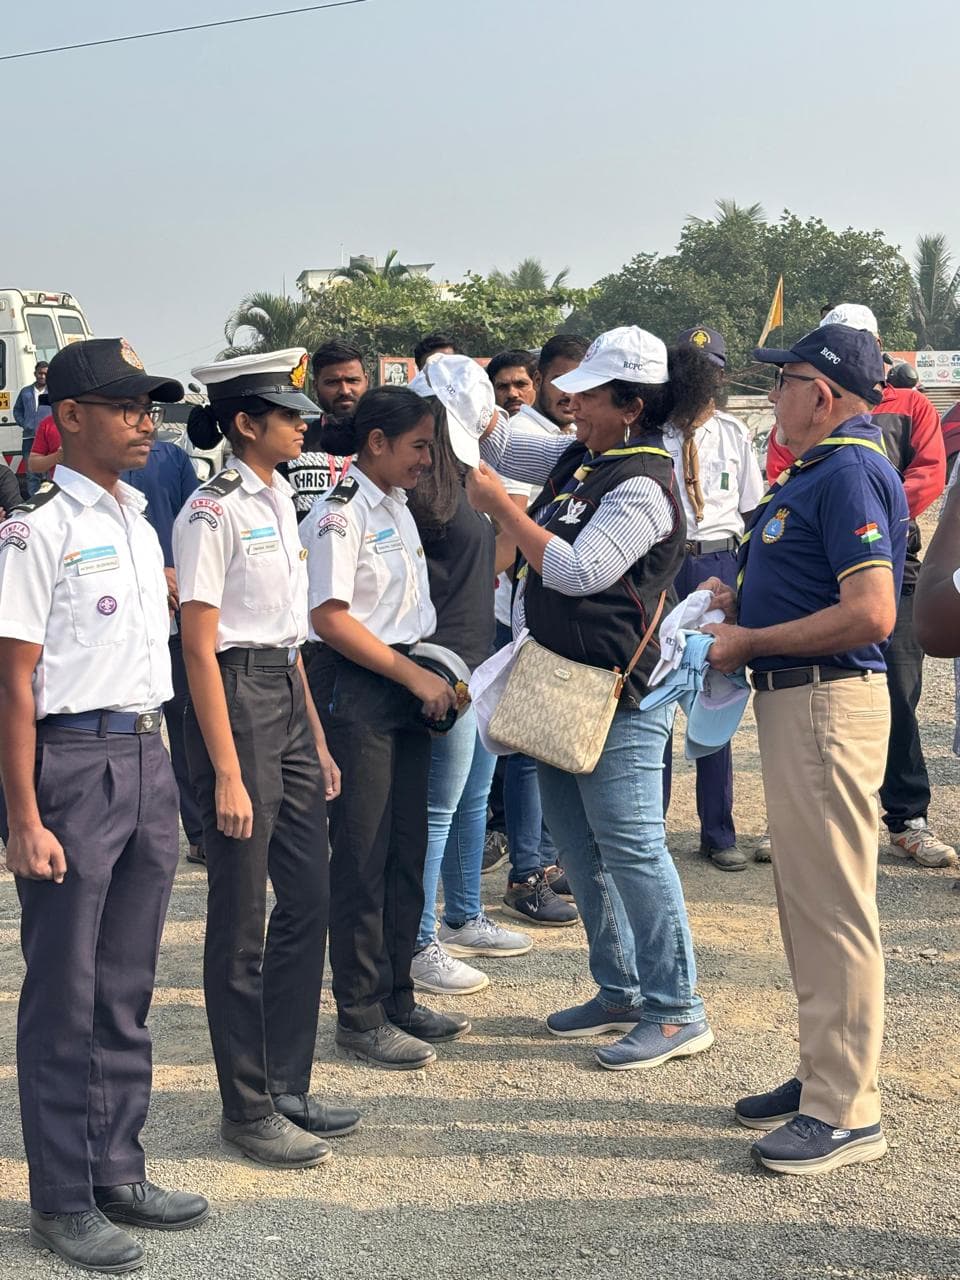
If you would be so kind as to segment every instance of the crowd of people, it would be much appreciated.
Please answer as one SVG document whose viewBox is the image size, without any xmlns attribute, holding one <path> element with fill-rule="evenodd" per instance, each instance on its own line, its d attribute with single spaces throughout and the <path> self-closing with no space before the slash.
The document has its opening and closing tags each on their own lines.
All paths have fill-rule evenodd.
<svg viewBox="0 0 960 1280">
<path fill-rule="evenodd" d="M 918 590 L 919 516 L 943 491 L 946 458 L 935 410 L 920 392 L 888 387 L 876 323 L 867 308 L 844 303 L 790 349 L 754 353 L 777 369 L 767 491 L 745 426 L 724 410 L 726 349 L 720 332 L 698 323 L 667 344 L 636 325 L 497 354 L 484 369 L 444 333 L 420 341 L 412 385 L 370 388 L 362 352 L 342 341 L 214 363 L 191 371 L 209 398 L 191 411 L 188 430 L 195 447 L 230 446 L 227 468 L 200 486 L 184 451 L 154 438 L 165 404 L 183 399 L 178 381 L 149 373 L 123 338 L 70 344 L 37 373 L 29 473 L 42 479 L 23 502 L 4 498 L 0 540 L 0 830 L 20 900 L 26 973 L 19 1007 L 17 1066 L 34 1244 L 92 1271 L 117 1272 L 141 1265 L 145 1251 L 124 1227 L 188 1228 L 209 1215 L 205 1197 L 152 1184 L 139 1138 L 152 1086 L 147 1018 L 182 824 L 190 858 L 209 879 L 202 981 L 227 1145 L 280 1171 L 322 1165 L 360 1112 L 310 1090 L 328 935 L 338 1054 L 383 1070 L 421 1070 L 472 1027 L 466 1014 L 427 1007 L 416 992 L 467 998 L 491 982 L 477 962 L 525 955 L 537 930 L 583 924 L 594 994 L 582 1004 L 545 1013 L 548 1032 L 572 1040 L 619 1033 L 594 1051 L 604 1070 L 647 1070 L 709 1049 L 716 1035 L 697 985 L 695 942 L 667 836 L 675 701 L 657 694 L 660 620 L 699 592 L 713 612 L 700 626 L 702 670 L 753 685 L 770 845 L 783 940 L 799 1003 L 799 1063 L 791 1080 L 734 1102 L 735 1119 L 760 1134 L 752 1157 L 776 1173 L 812 1175 L 885 1154 L 877 1070 L 883 1029 L 883 966 L 876 901 L 878 792 L 894 853 L 923 867 L 951 865 L 956 855 L 927 825 L 930 791 L 916 720 L 923 652 L 955 652 L 937 624 L 960 639 L 956 558 L 960 499 L 953 493 Z M 513 663 L 528 637 L 565 662 L 618 673 L 618 702 L 594 767 L 577 771 L 497 745 L 469 687 L 495 651 Z M 696 762 L 701 854 L 723 873 L 749 867 L 733 821 L 731 730 Z M 509 859 L 498 921 L 486 914 L 480 877 Z"/>
</svg>

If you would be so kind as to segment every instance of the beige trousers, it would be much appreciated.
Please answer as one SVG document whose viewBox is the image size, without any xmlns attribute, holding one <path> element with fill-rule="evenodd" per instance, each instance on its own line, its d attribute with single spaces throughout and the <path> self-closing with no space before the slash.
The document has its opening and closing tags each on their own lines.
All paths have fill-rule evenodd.
<svg viewBox="0 0 960 1280">
<path fill-rule="evenodd" d="M 756 694 L 755 709 L 781 930 L 799 1005 L 801 1112 L 837 1127 L 858 1128 L 880 1122 L 878 1071 L 884 1016 L 884 972 L 876 898 L 878 843 L 878 790 L 884 774 L 890 721 L 889 695 L 884 675 L 873 675 Z"/>
</svg>

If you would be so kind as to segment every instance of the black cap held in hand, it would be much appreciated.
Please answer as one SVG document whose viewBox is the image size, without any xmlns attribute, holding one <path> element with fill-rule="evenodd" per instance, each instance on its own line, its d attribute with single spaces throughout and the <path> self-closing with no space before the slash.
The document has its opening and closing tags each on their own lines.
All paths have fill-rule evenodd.
<svg viewBox="0 0 960 1280">
<path fill-rule="evenodd" d="M 47 374 L 47 392 L 51 403 L 95 393 L 104 398 L 121 400 L 147 395 L 154 401 L 172 403 L 183 398 L 183 386 L 177 381 L 148 374 L 133 348 L 124 338 L 94 338 L 67 345 L 51 359 Z"/>
</svg>

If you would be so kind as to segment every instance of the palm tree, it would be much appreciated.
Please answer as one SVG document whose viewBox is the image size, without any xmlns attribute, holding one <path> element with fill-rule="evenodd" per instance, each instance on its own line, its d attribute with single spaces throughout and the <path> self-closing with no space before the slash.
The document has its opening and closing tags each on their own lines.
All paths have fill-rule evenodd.
<svg viewBox="0 0 960 1280">
<path fill-rule="evenodd" d="M 218 359 L 226 359 L 237 356 L 300 346 L 309 346 L 310 310 L 304 303 L 281 295 L 258 292 L 244 297 L 227 319 L 224 330 L 229 346 L 219 354 Z M 241 330 L 248 330 L 251 335 L 245 342 L 237 344 L 237 337 Z"/>
<path fill-rule="evenodd" d="M 737 224 L 754 229 L 764 225 L 767 216 L 761 204 L 755 203 L 748 206 L 739 206 L 735 200 L 722 198 L 714 201 L 718 216 L 711 219 L 705 219 L 689 214 L 686 221 L 696 226 L 704 226 L 714 222 L 718 225 L 728 225 Z"/>
<path fill-rule="evenodd" d="M 960 268 L 953 270 L 953 261 L 945 235 L 941 234 L 920 235 L 917 240 L 911 283 L 910 298 L 911 324 L 915 332 L 918 347 L 951 348 L 955 340 L 960 310 Z"/>
<path fill-rule="evenodd" d="M 489 279 L 496 284 L 512 290 L 536 293 L 544 293 L 564 287 L 569 273 L 569 267 L 565 267 L 549 282 L 546 269 L 538 258 L 528 257 L 520 261 L 512 271 L 505 273 L 496 268 L 489 273 Z"/>
<path fill-rule="evenodd" d="M 387 254 L 382 266 L 378 267 L 368 261 L 353 258 L 349 266 L 341 268 L 330 278 L 352 281 L 366 281 L 390 287 L 410 275 L 409 267 L 399 262 L 397 249 L 391 249 Z"/>
</svg>

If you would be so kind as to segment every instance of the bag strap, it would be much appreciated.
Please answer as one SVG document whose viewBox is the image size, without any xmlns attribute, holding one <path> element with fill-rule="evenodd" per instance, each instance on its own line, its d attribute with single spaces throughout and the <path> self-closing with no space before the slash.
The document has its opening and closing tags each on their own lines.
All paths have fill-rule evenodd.
<svg viewBox="0 0 960 1280">
<path fill-rule="evenodd" d="M 667 591 L 663 590 L 660 594 L 656 610 L 653 617 L 629 663 L 622 676 L 623 684 L 627 681 L 653 635 L 660 621 L 664 609 Z"/>
</svg>

